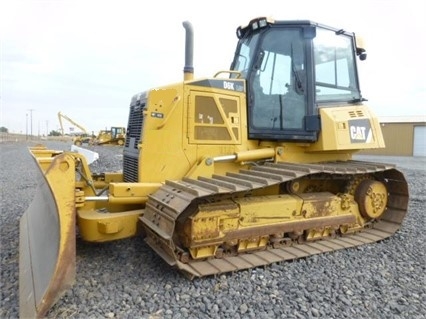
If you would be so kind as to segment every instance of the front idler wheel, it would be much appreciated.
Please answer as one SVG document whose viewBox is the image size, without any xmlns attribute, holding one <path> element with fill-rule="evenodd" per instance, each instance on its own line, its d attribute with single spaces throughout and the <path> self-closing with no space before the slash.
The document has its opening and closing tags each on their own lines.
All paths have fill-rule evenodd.
<svg viewBox="0 0 426 319">
<path fill-rule="evenodd" d="M 361 215 L 366 218 L 373 219 L 377 219 L 381 217 L 385 210 L 388 202 L 388 192 L 386 188 L 385 184 L 379 181 L 371 180 L 363 180 L 358 186 L 355 192 L 355 200 L 358 204 Z"/>
</svg>

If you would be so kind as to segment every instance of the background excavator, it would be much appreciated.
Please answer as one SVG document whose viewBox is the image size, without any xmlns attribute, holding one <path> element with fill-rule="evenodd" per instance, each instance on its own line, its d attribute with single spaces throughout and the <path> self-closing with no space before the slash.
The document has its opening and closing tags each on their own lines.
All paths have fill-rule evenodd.
<svg viewBox="0 0 426 319">
<path fill-rule="evenodd" d="M 80 130 L 80 132 L 74 132 L 73 145 L 80 146 L 84 144 L 91 145 L 117 145 L 121 146 L 124 145 L 126 129 L 125 127 L 111 127 L 110 129 L 100 130 L 97 135 L 91 134 L 81 125 L 76 122 L 69 117 L 65 115 L 58 111 L 58 119 L 59 119 L 61 135 L 64 136 L 65 132 L 63 122 L 64 119 Z"/>
<path fill-rule="evenodd" d="M 63 123 L 63 119 L 67 121 L 79 129 L 80 129 L 81 132 L 77 132 L 73 138 L 73 144 L 79 146 L 83 144 L 91 144 L 93 139 L 93 133 L 91 134 L 81 125 L 76 122 L 67 116 L 63 114 L 60 112 L 58 112 L 58 118 L 60 125 L 61 135 L 64 136 L 65 132 Z"/>
<path fill-rule="evenodd" d="M 92 174 L 84 155 L 36 147 L 29 149 L 42 175 L 37 195 L 20 221 L 20 312 L 22 317 L 42 317 L 75 279 L 76 234 L 88 242 L 105 242 L 143 234 L 147 244 L 169 264 L 191 278 L 236 271 L 374 242 L 389 237 L 399 229 L 408 207 L 408 187 L 403 174 L 392 165 L 352 160 L 352 155 L 361 149 L 385 147 L 378 120 L 361 96 L 356 60 L 366 60 L 366 51 L 353 33 L 309 21 L 277 21 L 267 18 L 257 18 L 237 30 L 238 44 L 229 70 L 221 71 L 211 78 L 193 78 L 193 31 L 190 23 L 184 22 L 186 33 L 184 81 L 135 94 L 131 101 L 123 157 L 123 172 Z"/>
</svg>

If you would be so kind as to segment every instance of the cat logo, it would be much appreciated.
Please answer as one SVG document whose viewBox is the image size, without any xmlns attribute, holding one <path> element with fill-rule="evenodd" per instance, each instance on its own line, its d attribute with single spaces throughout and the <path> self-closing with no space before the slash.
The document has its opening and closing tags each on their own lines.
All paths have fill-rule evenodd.
<svg viewBox="0 0 426 319">
<path fill-rule="evenodd" d="M 349 131 L 351 143 L 371 143 L 373 138 L 372 130 L 371 128 L 370 121 L 367 119 L 360 119 L 356 120 L 349 120 Z"/>
</svg>

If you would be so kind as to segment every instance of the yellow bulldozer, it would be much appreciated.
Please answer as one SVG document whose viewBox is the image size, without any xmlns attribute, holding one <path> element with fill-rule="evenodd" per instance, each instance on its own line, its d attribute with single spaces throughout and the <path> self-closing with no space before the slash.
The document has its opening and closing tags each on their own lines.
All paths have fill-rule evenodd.
<svg viewBox="0 0 426 319">
<path fill-rule="evenodd" d="M 75 279 L 76 251 L 76 233 L 87 242 L 106 242 L 138 235 L 145 236 L 146 243 L 167 263 L 191 278 L 238 271 L 378 241 L 390 236 L 398 230 L 407 211 L 409 196 L 405 176 L 393 165 L 355 160 L 352 155 L 361 150 L 385 147 L 379 122 L 361 94 L 357 64 L 367 57 L 365 49 L 354 33 L 306 20 L 283 21 L 260 17 L 237 29 L 238 42 L 229 70 L 220 71 L 211 78 L 195 78 L 193 74 L 193 29 L 189 22 L 182 23 L 186 31 L 184 81 L 137 93 L 131 100 L 123 156 L 122 172 L 92 174 L 84 155 L 39 147 L 29 148 L 41 174 L 41 181 L 34 200 L 20 220 L 20 312 L 22 317 L 42 317 Z"/>
<path fill-rule="evenodd" d="M 112 127 L 108 130 L 103 130 L 99 131 L 98 135 L 93 139 L 93 144 L 96 145 L 116 145 L 123 146 L 125 141 L 126 128 L 122 127 Z"/>
</svg>

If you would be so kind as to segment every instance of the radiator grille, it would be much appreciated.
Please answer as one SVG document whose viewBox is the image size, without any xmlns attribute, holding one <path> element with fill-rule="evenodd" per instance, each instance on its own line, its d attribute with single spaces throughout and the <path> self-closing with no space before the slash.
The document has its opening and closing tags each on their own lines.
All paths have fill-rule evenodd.
<svg viewBox="0 0 426 319">
<path fill-rule="evenodd" d="M 141 95 L 137 95 L 139 96 L 133 98 L 131 104 L 129 114 L 127 131 L 126 136 L 126 140 L 123 152 L 123 178 L 124 182 L 138 182 L 139 162 L 139 151 L 138 146 L 142 140 L 144 118 L 143 113 L 146 103 L 146 97 L 141 98 Z"/>
<path fill-rule="evenodd" d="M 141 105 L 130 106 L 130 112 L 128 122 L 128 126 L 125 147 L 130 147 L 137 149 L 138 144 L 141 140 L 143 125 L 143 111 L 145 103 Z M 135 143 L 130 144 L 133 137 Z"/>
<path fill-rule="evenodd" d="M 124 182 L 138 182 L 138 158 L 133 157 L 129 156 L 123 156 L 123 172 Z"/>
</svg>

